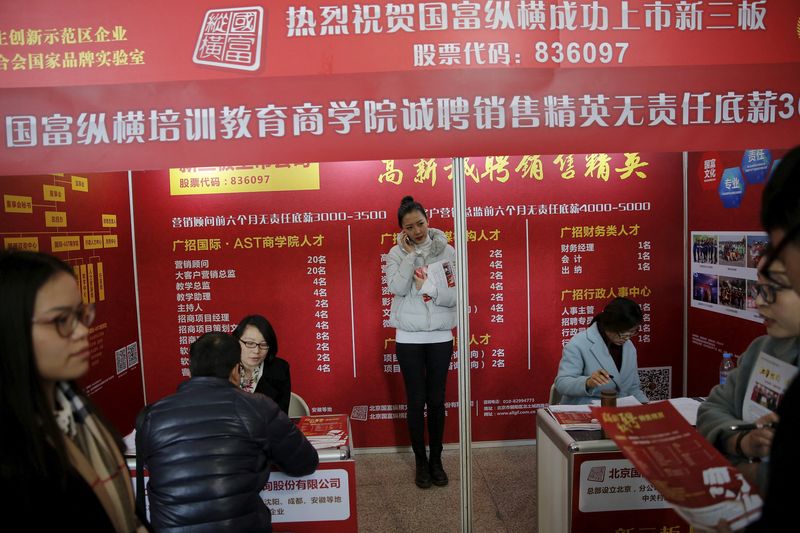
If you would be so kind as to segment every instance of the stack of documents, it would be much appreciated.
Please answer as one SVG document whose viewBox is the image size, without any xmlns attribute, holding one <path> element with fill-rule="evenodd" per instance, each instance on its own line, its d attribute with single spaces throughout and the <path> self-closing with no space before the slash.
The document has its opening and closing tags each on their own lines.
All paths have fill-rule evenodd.
<svg viewBox="0 0 800 533">
<path fill-rule="evenodd" d="M 348 443 L 347 423 L 347 419 L 345 415 L 321 415 L 317 416 L 303 416 L 298 423 L 298 427 L 304 434 L 311 444 L 317 449 L 334 448 L 342 446 Z"/>
<path fill-rule="evenodd" d="M 600 426 L 598 420 L 592 416 L 588 405 L 550 405 L 548 410 L 560 425 L 566 430 L 599 430 Z"/>
<path fill-rule="evenodd" d="M 347 438 L 345 433 L 340 430 L 332 430 L 328 435 L 310 436 L 307 437 L 309 441 L 314 447 L 315 449 L 334 448 L 341 446 L 347 443 Z"/>
<path fill-rule="evenodd" d="M 547 409 L 565 430 L 600 430 L 599 421 L 591 415 L 590 406 L 600 406 L 600 400 L 592 400 L 591 405 L 551 405 Z M 671 404 L 686 420 L 691 426 L 696 426 L 697 412 L 700 402 L 692 398 L 683 397 L 663 400 Z M 617 407 L 625 407 L 642 405 L 633 395 L 617 399 Z"/>
</svg>

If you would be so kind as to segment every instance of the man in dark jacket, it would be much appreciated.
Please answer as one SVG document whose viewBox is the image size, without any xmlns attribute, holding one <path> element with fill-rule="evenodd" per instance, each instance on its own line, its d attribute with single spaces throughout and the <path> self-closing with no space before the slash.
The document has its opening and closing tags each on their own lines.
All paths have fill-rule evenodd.
<svg viewBox="0 0 800 533">
<path fill-rule="evenodd" d="M 159 531 L 271 531 L 271 513 L 259 496 L 269 476 L 272 461 L 288 475 L 301 476 L 314 472 L 318 464 L 317 452 L 304 436 L 272 400 L 262 395 L 243 392 L 232 383 L 238 383 L 239 344 L 231 335 L 213 332 L 204 334 L 190 348 L 190 369 L 192 378 L 178 387 L 178 391 L 150 406 L 137 429 L 137 443 L 149 472 L 148 492 L 152 525 Z"/>
</svg>

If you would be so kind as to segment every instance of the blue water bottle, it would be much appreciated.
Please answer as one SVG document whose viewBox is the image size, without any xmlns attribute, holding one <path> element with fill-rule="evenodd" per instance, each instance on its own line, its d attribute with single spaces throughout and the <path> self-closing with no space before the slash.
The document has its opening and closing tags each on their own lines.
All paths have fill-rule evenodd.
<svg viewBox="0 0 800 533">
<path fill-rule="evenodd" d="M 720 377 L 720 384 L 724 384 L 726 383 L 729 372 L 735 368 L 735 362 L 733 361 L 732 354 L 728 352 L 724 352 L 722 361 L 720 365 L 719 375 Z"/>
</svg>

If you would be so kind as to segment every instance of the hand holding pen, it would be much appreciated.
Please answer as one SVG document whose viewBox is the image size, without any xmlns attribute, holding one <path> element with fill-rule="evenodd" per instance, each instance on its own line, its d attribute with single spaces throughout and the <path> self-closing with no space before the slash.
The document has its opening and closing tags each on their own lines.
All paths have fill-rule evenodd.
<svg viewBox="0 0 800 533">
<path fill-rule="evenodd" d="M 774 434 L 774 429 L 778 423 L 778 416 L 771 412 L 761 417 L 751 424 L 740 424 L 730 426 L 730 430 L 738 433 L 730 438 L 733 443 L 733 448 L 737 455 L 753 458 L 754 457 L 765 457 L 769 455 Z"/>
<path fill-rule="evenodd" d="M 777 422 L 770 422 L 768 423 L 749 423 L 733 425 L 729 426 L 731 431 L 748 431 L 764 429 L 772 429 L 777 428 Z"/>
<path fill-rule="evenodd" d="M 589 390 L 600 386 L 605 385 L 613 381 L 614 376 L 610 374 L 604 369 L 599 369 L 592 373 L 586 381 L 586 389 Z"/>
</svg>

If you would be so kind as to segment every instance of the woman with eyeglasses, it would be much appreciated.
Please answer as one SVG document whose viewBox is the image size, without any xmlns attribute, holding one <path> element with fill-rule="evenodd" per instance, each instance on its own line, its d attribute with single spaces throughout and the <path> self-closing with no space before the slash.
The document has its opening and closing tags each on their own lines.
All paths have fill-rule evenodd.
<svg viewBox="0 0 800 533">
<path fill-rule="evenodd" d="M 770 453 L 774 429 L 770 427 L 743 431 L 731 430 L 731 426 L 748 423 L 765 424 L 777 422 L 776 407 L 772 401 L 760 401 L 760 397 L 773 393 L 779 398 L 786 393 L 779 381 L 759 374 L 755 369 L 764 368 L 776 369 L 775 363 L 766 360 L 765 355 L 796 368 L 800 351 L 800 296 L 792 290 L 786 275 L 786 268 L 780 260 L 774 260 L 768 265 L 770 282 L 759 272 L 759 281 L 755 286 L 756 294 L 755 303 L 768 333 L 754 340 L 741 356 L 737 367 L 729 373 L 726 383 L 715 386 L 706 401 L 699 406 L 697 421 L 697 429 L 754 483 L 764 490 L 767 480 L 767 464 L 759 461 Z M 763 386 L 768 382 L 770 386 L 759 395 L 759 383 Z M 763 257 L 758 264 L 762 268 L 766 261 Z"/>
<path fill-rule="evenodd" d="M 642 310 L 636 302 L 627 298 L 617 297 L 607 304 L 601 313 L 594 317 L 589 328 L 575 335 L 564 348 L 555 382 L 556 389 L 561 396 L 561 404 L 588 404 L 594 399 L 599 399 L 603 390 L 616 391 L 619 397 L 632 396 L 643 403 L 650 401 L 641 389 L 638 371 L 636 349 L 631 340 L 638 332 L 643 319 Z"/>
<path fill-rule="evenodd" d="M 4 508 L 36 530 L 129 531 L 144 530 L 136 516 L 131 479 L 121 451 L 122 442 L 112 427 L 105 423 L 75 381 L 86 374 L 90 366 L 89 328 L 95 316 L 94 306 L 83 302 L 72 268 L 55 257 L 35 252 L 0 251 L 0 410 L 0 499 Z"/>
<path fill-rule="evenodd" d="M 771 262 L 781 260 L 785 268 L 785 281 L 789 282 L 795 292 L 800 292 L 800 145 L 785 153 L 766 184 L 762 197 L 761 221 L 770 238 L 772 249 L 767 255 L 767 263 L 761 267 L 767 281 L 780 282 L 770 278 Z M 800 439 L 800 380 L 795 377 L 785 394 L 777 411 L 779 423 L 772 442 L 769 460 L 769 483 L 766 489 L 766 496 L 759 521 L 748 526 L 747 532 L 770 532 L 782 530 L 796 518 L 797 482 L 800 477 L 800 459 L 797 452 L 797 446 Z"/>
<path fill-rule="evenodd" d="M 242 319 L 232 334 L 239 342 L 241 346 L 241 360 L 239 369 L 240 381 L 240 388 L 251 393 L 262 393 L 274 400 L 284 413 L 288 414 L 291 392 L 290 366 L 287 361 L 278 357 L 278 344 L 277 337 L 269 321 L 261 315 L 250 315 Z"/>
</svg>

